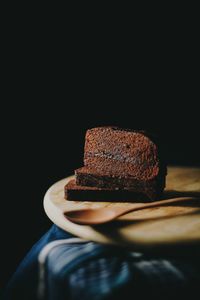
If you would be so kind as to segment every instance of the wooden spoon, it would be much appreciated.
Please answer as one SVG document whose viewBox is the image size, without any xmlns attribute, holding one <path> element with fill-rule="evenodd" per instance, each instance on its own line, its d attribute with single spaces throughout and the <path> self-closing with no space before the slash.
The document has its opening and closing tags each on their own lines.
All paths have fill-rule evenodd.
<svg viewBox="0 0 200 300">
<path fill-rule="evenodd" d="M 126 207 L 117 207 L 107 208 L 107 207 L 95 209 L 87 209 L 73 210 L 65 212 L 64 214 L 71 222 L 84 225 L 95 225 L 100 224 L 107 223 L 125 214 L 133 211 L 137 211 L 143 209 L 161 206 L 164 205 L 179 203 L 195 200 L 197 200 L 197 198 L 193 197 L 181 197 L 177 198 L 174 198 L 165 200 L 157 201 L 149 203 L 140 204 L 139 203 L 137 207 L 135 202 L 133 206 Z M 199 201 L 200 203 L 200 198 Z"/>
</svg>

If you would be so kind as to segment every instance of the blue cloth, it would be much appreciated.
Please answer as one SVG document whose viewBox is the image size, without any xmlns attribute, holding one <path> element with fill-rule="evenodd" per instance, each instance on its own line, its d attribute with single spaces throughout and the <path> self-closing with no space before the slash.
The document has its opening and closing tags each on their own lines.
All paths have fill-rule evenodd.
<svg viewBox="0 0 200 300">
<path fill-rule="evenodd" d="M 33 299 L 37 299 L 36 295 L 38 282 L 38 256 L 43 247 L 49 243 L 55 240 L 65 239 L 73 236 L 67 233 L 55 225 L 53 225 L 50 229 L 32 248 L 23 260 L 12 277 L 7 286 L 5 294 L 5 299 Z"/>
<path fill-rule="evenodd" d="M 70 299 L 74 300 L 78 299 L 85 300 L 90 299 L 94 300 L 109 299 L 176 299 L 184 298 L 199 299 L 200 273 L 200 259 L 196 257 L 180 258 L 155 258 L 139 253 L 131 252 L 125 249 L 117 247 L 104 245 L 92 242 L 88 242 L 80 243 L 77 239 L 77 242 L 67 243 L 74 237 L 53 225 L 49 231 L 43 237 L 31 250 L 21 264 L 12 278 L 7 288 L 5 299 L 38 299 L 38 290 L 43 292 L 40 293 L 41 299 L 56 300 Z M 38 255 L 44 253 L 44 275 L 38 261 Z M 43 288 L 40 290 L 41 276 L 38 274 L 43 275 Z M 54 240 L 64 240 L 55 243 Z"/>
</svg>

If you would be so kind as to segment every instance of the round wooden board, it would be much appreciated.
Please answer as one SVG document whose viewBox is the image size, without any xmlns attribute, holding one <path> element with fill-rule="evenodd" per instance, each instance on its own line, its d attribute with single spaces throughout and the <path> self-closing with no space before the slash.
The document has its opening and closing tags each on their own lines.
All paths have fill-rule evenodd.
<svg viewBox="0 0 200 300">
<path fill-rule="evenodd" d="M 167 248 L 179 245 L 200 245 L 200 173 L 200 168 L 178 167 L 169 167 L 168 171 L 166 189 L 164 194 L 164 198 L 170 198 L 180 196 L 197 196 L 199 200 L 193 204 L 185 206 L 183 205 L 175 205 L 159 207 L 133 212 L 121 217 L 117 220 L 111 223 L 92 227 L 88 226 L 75 224 L 66 219 L 63 213 L 69 210 L 84 208 L 93 208 L 119 206 L 126 206 L 133 205 L 133 203 L 87 202 L 69 201 L 64 199 L 64 187 L 69 180 L 73 178 L 73 176 L 64 179 L 54 184 L 47 192 L 44 198 L 44 208 L 47 215 L 53 222 L 61 228 L 81 238 L 102 243 L 115 244 L 123 246 L 128 246 L 134 249 L 145 251 L 151 249 Z"/>
</svg>

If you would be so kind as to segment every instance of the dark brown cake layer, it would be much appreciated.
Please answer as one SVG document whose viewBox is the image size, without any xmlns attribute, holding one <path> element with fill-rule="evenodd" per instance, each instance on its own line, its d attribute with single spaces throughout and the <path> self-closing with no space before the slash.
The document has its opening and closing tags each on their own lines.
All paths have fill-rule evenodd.
<svg viewBox="0 0 200 300">
<path fill-rule="evenodd" d="M 116 189 L 120 190 L 127 189 L 134 191 L 136 193 L 140 193 L 145 195 L 150 200 L 154 200 L 158 198 L 161 194 L 163 190 L 165 181 L 163 182 L 156 180 L 142 181 L 134 178 L 130 176 L 118 176 L 106 174 L 98 173 L 96 169 L 92 169 L 87 167 L 82 167 L 82 168 L 75 170 L 76 180 L 77 185 L 84 186 L 88 186 L 102 188 Z"/>
<path fill-rule="evenodd" d="M 122 190 L 105 188 L 101 188 L 85 186 L 80 186 L 76 184 L 75 180 L 71 180 L 65 187 L 65 199 L 75 201 L 100 201 L 111 202 L 109 201 L 118 202 L 148 202 L 152 199 L 150 199 L 144 194 L 137 192 L 133 190 L 124 189 Z"/>
<path fill-rule="evenodd" d="M 126 129 L 122 129 L 115 127 L 98 127 L 87 131 L 85 140 L 84 167 L 79 169 L 75 170 L 76 180 L 77 185 L 90 186 L 101 188 L 106 188 L 113 189 L 117 188 L 121 190 L 125 188 L 133 190 L 138 193 L 141 193 L 145 195 L 151 200 L 157 199 L 161 194 L 165 186 L 166 167 L 163 163 L 158 142 L 147 133 L 140 131 L 134 131 Z"/>
</svg>

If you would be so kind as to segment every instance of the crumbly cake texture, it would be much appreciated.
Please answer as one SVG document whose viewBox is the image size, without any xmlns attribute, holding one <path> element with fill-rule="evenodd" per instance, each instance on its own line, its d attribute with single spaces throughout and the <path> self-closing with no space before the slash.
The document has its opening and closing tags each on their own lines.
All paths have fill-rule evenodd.
<svg viewBox="0 0 200 300">
<path fill-rule="evenodd" d="M 165 186 L 166 167 L 163 162 L 158 142 L 155 142 L 155 138 L 143 131 L 135 131 L 127 129 L 122 129 L 115 127 L 98 127 L 87 131 L 85 140 L 84 157 L 84 167 L 79 169 L 75 170 L 76 180 L 77 185 L 86 186 L 92 186 L 102 188 L 107 188 L 116 189 L 114 188 L 124 189 L 124 188 L 133 190 L 137 193 L 144 194 L 150 200 L 156 199 L 162 192 Z"/>
<path fill-rule="evenodd" d="M 149 202 L 149 200 L 145 195 L 140 193 L 139 191 L 138 194 L 135 190 L 125 189 L 119 190 L 121 189 L 115 189 L 103 188 L 93 187 L 83 186 L 77 185 L 75 180 L 71 180 L 66 185 L 64 190 L 65 194 L 65 198 L 66 200 L 85 201 L 91 201 L 95 202 L 96 201 L 100 202 L 101 201 L 108 202 L 110 201 L 115 202 L 119 201 L 120 202 Z"/>
</svg>

